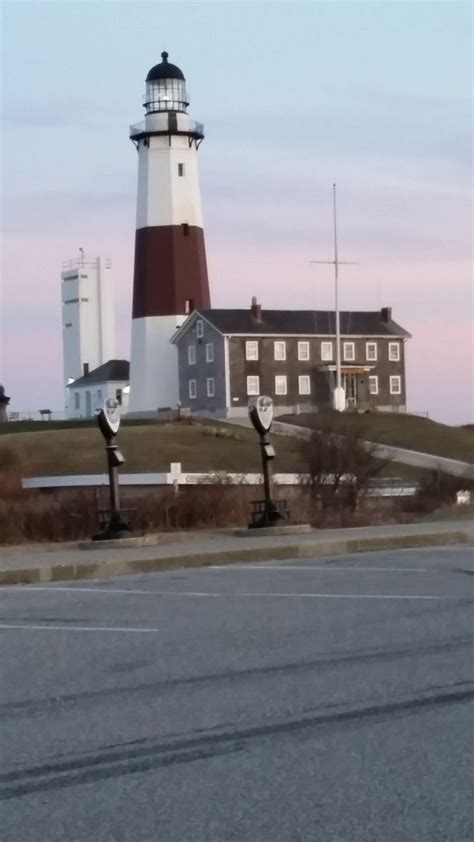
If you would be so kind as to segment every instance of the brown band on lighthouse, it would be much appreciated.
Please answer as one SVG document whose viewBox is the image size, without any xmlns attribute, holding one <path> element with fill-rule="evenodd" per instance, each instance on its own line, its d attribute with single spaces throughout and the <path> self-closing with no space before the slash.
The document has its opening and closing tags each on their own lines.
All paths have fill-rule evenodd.
<svg viewBox="0 0 474 842">
<path fill-rule="evenodd" d="M 141 228 L 136 231 L 132 318 L 182 314 L 186 313 L 186 302 L 192 300 L 195 308 L 210 308 L 210 298 L 203 230 L 199 227 L 184 224 L 169 226 L 157 226 Z"/>
</svg>

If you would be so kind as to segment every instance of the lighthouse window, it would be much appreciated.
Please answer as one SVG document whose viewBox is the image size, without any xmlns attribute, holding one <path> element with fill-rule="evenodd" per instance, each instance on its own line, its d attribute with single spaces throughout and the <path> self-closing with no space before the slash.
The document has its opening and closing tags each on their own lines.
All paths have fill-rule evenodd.
<svg viewBox="0 0 474 842">
<path fill-rule="evenodd" d="M 183 234 L 185 236 L 189 236 L 189 225 L 188 223 L 184 223 L 182 224 Z"/>
<path fill-rule="evenodd" d="M 185 167 L 184 163 L 178 163 L 178 176 L 180 177 L 184 177 L 185 173 Z"/>
</svg>

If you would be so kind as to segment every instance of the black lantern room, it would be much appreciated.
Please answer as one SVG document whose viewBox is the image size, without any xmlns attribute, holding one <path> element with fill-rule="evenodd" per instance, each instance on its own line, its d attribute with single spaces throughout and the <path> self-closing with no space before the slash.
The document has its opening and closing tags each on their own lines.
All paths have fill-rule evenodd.
<svg viewBox="0 0 474 842">
<path fill-rule="evenodd" d="M 146 92 L 143 103 L 147 114 L 173 111 L 186 113 L 189 104 L 185 82 L 185 78 L 181 70 L 175 65 L 168 62 L 168 52 L 162 52 L 162 62 L 154 66 L 149 72 L 146 79 Z"/>
</svg>

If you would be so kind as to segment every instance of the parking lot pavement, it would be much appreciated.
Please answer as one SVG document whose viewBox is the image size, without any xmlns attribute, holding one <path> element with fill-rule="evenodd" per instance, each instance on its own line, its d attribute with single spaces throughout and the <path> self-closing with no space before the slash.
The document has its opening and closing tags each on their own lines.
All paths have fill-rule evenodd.
<svg viewBox="0 0 474 842">
<path fill-rule="evenodd" d="M 292 842 L 297 840 L 331 842 L 471 842 L 474 836 L 472 803 L 472 673 L 474 548 L 454 546 L 300 561 L 191 569 L 98 582 L 3 588 L 0 620 L 2 689 L 0 707 L 2 838 L 6 842 L 96 842 L 119 840 L 134 842 Z"/>
</svg>

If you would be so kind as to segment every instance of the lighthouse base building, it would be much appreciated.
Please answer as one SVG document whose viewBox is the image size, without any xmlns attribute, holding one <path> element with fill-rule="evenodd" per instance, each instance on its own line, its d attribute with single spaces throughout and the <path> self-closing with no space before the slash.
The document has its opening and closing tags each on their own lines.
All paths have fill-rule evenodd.
<svg viewBox="0 0 474 842">
<path fill-rule="evenodd" d="M 131 126 L 130 136 L 138 151 L 138 182 L 133 297 L 129 411 L 134 414 L 155 412 L 159 407 L 175 407 L 178 401 L 178 369 L 176 348 L 171 342 L 172 337 L 195 307 L 210 307 L 210 302 L 199 183 L 197 152 L 204 135 L 203 126 L 192 120 L 187 113 L 189 102 L 182 70 L 168 62 L 168 53 L 162 53 L 162 62 L 151 69 L 146 79 L 145 122 Z"/>
</svg>

